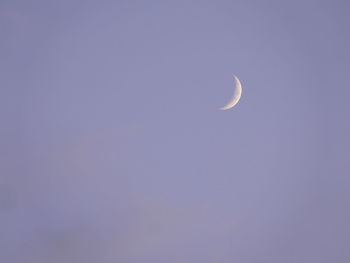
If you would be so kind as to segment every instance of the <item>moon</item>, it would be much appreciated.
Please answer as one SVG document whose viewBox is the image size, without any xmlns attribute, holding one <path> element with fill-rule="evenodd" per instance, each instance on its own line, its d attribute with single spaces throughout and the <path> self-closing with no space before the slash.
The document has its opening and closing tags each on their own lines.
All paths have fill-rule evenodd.
<svg viewBox="0 0 350 263">
<path fill-rule="evenodd" d="M 242 90 L 242 86 L 240 80 L 234 75 L 233 75 L 235 82 L 235 87 L 233 95 L 229 102 L 224 106 L 219 109 L 222 110 L 226 110 L 230 109 L 236 105 L 240 99 L 241 98 Z"/>
</svg>

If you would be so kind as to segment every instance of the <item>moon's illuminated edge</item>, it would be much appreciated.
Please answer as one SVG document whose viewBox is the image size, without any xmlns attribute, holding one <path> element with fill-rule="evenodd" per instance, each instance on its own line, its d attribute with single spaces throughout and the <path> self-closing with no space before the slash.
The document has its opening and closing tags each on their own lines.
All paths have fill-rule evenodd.
<svg viewBox="0 0 350 263">
<path fill-rule="evenodd" d="M 226 110 L 230 109 L 236 105 L 240 99 L 242 94 L 242 86 L 240 81 L 237 76 L 233 75 L 233 76 L 235 80 L 235 88 L 234 93 L 232 97 L 228 103 L 224 106 L 219 109 L 221 110 Z"/>
</svg>

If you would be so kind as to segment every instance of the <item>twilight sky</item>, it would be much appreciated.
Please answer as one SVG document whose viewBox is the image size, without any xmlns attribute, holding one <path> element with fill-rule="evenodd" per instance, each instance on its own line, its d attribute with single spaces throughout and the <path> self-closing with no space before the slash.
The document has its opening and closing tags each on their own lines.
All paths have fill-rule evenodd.
<svg viewBox="0 0 350 263">
<path fill-rule="evenodd" d="M 0 0 L 0 262 L 17 263 L 224 263 L 296 263 L 350 263 L 350 103 L 349 71 L 350 67 L 350 4 L 344 0 L 251 1 L 247 0 L 231 1 L 166 1 Z M 217 110 L 231 97 L 234 83 L 232 73 L 240 78 L 243 88 L 242 100 L 232 110 L 224 111 Z"/>
</svg>

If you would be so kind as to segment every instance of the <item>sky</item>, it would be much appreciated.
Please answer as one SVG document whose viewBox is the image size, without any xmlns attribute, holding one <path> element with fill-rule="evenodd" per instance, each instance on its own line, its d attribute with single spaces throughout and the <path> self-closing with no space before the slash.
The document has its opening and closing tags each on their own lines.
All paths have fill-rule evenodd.
<svg viewBox="0 0 350 263">
<path fill-rule="evenodd" d="M 350 63 L 349 2 L 341 0 L 254 1 L 250 0 L 186 1 L 164 1 L 0 0 L 0 261 L 14 263 L 113 263 L 233 263 L 277 262 L 320 263 L 327 262 L 348 263 L 350 259 L 350 135 L 349 73 Z M 233 74 L 238 75 L 244 91 L 236 107 L 226 111 L 219 110 L 232 95 L 234 86 Z"/>
</svg>

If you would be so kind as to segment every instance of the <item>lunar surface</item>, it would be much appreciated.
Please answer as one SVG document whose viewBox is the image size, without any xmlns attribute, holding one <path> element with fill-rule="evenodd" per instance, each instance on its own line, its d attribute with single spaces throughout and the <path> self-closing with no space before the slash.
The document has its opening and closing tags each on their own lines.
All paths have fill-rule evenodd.
<svg viewBox="0 0 350 263">
<path fill-rule="evenodd" d="M 237 104 L 241 97 L 242 91 L 242 86 L 239 79 L 234 75 L 233 75 L 235 82 L 234 92 L 232 97 L 228 103 L 224 106 L 219 109 L 223 110 L 227 110 L 232 108 Z"/>
</svg>

